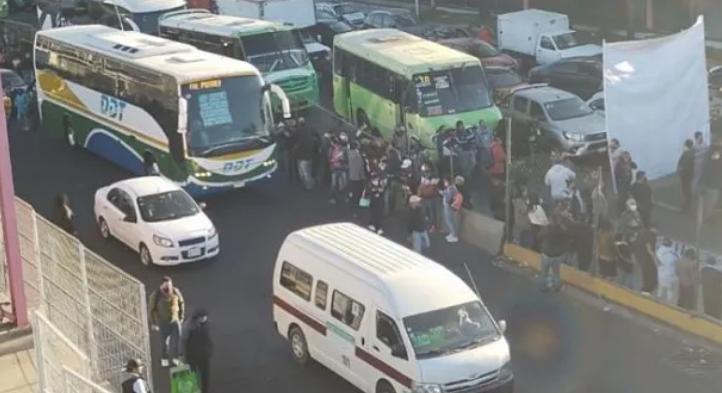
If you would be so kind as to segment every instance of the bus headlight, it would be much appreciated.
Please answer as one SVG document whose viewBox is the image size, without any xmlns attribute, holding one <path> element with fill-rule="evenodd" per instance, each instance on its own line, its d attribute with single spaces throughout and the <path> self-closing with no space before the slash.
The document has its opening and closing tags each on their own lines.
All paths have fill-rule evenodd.
<svg viewBox="0 0 722 393">
<path fill-rule="evenodd" d="M 206 171 L 199 171 L 201 172 L 197 172 L 195 175 L 196 178 L 207 178 L 213 175 L 210 172 Z"/>
<path fill-rule="evenodd" d="M 277 164 L 275 159 L 271 159 L 266 161 L 262 164 L 265 167 L 271 167 Z"/>
</svg>

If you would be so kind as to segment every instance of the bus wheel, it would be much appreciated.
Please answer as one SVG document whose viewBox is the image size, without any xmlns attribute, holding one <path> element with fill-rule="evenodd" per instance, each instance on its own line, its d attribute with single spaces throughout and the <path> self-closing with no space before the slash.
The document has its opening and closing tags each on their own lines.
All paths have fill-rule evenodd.
<svg viewBox="0 0 722 393">
<path fill-rule="evenodd" d="M 389 382 L 385 380 L 382 380 L 377 383 L 376 389 L 376 393 L 395 393 L 395 389 L 393 387 Z"/>
<path fill-rule="evenodd" d="M 297 326 L 293 326 L 289 333 L 289 340 L 291 344 L 292 354 L 294 359 L 298 364 L 302 365 L 306 365 L 310 359 L 307 342 L 303 333 L 301 329 Z"/>
<path fill-rule="evenodd" d="M 357 113 L 357 126 L 360 128 L 364 126 L 369 127 L 370 127 L 370 125 L 369 120 L 366 114 L 363 110 L 358 110 Z"/>
</svg>

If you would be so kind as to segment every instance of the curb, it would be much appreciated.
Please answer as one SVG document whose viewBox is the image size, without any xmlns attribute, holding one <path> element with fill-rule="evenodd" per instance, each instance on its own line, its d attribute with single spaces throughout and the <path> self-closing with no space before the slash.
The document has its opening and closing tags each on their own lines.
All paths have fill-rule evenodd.
<svg viewBox="0 0 722 393">
<path fill-rule="evenodd" d="M 566 284 L 582 290 L 668 325 L 701 338 L 717 345 L 722 345 L 722 322 L 715 322 L 703 315 L 690 313 L 676 307 L 664 304 L 651 297 L 642 295 L 621 287 L 611 282 L 598 278 L 563 264 L 561 270 L 562 281 Z M 503 255 L 519 264 L 524 264 L 537 271 L 541 270 L 541 257 L 539 253 L 508 243 L 503 246 Z"/>
<path fill-rule="evenodd" d="M 32 331 L 32 328 L 28 327 L 27 328 L 13 329 L 0 333 L 0 356 L 2 356 L 30 349 L 34 346 Z"/>
</svg>

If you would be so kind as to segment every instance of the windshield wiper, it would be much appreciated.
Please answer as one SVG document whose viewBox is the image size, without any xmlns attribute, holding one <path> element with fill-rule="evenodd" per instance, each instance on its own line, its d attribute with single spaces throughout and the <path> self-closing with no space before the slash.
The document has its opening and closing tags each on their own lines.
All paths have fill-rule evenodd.
<svg viewBox="0 0 722 393">
<path fill-rule="evenodd" d="M 430 350 L 417 354 L 417 358 L 425 357 L 429 357 L 437 355 L 442 355 L 447 353 L 451 351 L 448 349 L 444 349 L 438 348 L 440 349 L 434 349 Z"/>
<path fill-rule="evenodd" d="M 472 340 L 462 345 L 451 348 L 452 351 L 458 351 L 477 347 L 492 341 L 496 340 L 497 335 L 490 335 L 492 336 L 487 336 Z"/>
<path fill-rule="evenodd" d="M 240 145 L 244 145 L 245 141 L 232 141 L 234 142 L 229 142 L 222 144 L 210 147 L 206 149 L 201 151 L 199 154 L 201 156 L 206 156 L 217 151 L 233 147 Z"/>
</svg>

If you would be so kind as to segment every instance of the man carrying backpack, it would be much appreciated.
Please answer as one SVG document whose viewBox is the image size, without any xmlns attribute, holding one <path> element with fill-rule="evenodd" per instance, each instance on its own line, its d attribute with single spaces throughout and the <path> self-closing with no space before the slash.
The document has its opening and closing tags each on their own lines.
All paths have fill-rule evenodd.
<svg viewBox="0 0 722 393">
<path fill-rule="evenodd" d="M 174 287 L 170 277 L 164 277 L 161 281 L 159 289 L 152 293 L 149 300 L 151 325 L 153 330 L 160 332 L 162 345 L 162 356 L 161 365 L 167 368 L 170 364 L 169 360 L 177 365 L 179 351 L 181 331 L 181 325 L 184 318 L 185 306 L 183 297 L 180 291 Z"/>
</svg>

